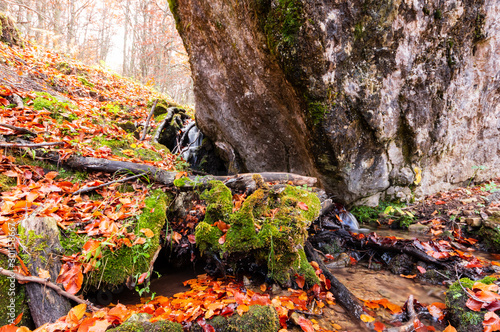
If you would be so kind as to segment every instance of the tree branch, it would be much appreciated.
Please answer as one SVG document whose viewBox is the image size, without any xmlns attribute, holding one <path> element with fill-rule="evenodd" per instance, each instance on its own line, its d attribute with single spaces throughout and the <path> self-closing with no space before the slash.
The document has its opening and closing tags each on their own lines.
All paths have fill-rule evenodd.
<svg viewBox="0 0 500 332">
<path fill-rule="evenodd" d="M 19 281 L 24 282 L 33 282 L 41 284 L 54 290 L 60 295 L 65 297 L 80 304 L 87 304 L 88 308 L 89 308 L 93 311 L 99 310 L 91 302 L 82 299 L 61 289 L 59 286 L 48 280 L 43 278 L 32 276 L 25 276 L 21 274 L 17 273 L 13 271 L 0 268 L 0 274 L 8 277 L 12 277 Z"/>
<path fill-rule="evenodd" d="M 72 193 L 72 195 L 77 195 L 95 190 L 112 184 L 117 183 L 123 182 L 137 178 L 147 175 L 146 171 L 143 173 L 139 174 L 129 177 L 116 180 L 105 183 L 97 186 L 89 187 L 85 187 L 78 190 Z"/>
<path fill-rule="evenodd" d="M 33 136 L 37 136 L 37 134 L 25 128 L 13 126 L 13 125 L 4 124 L 0 123 L 0 127 L 3 127 L 17 131 L 21 133 L 29 134 Z"/>
<path fill-rule="evenodd" d="M 46 142 L 42 143 L 0 143 L 0 147 L 17 147 L 15 148 L 26 147 L 32 148 L 36 147 L 53 146 L 62 145 L 66 143 L 64 142 Z"/>
<path fill-rule="evenodd" d="M 150 111 L 145 124 L 142 136 L 140 139 L 140 141 L 143 141 L 145 139 L 147 132 L 149 126 L 150 120 L 153 114 L 155 109 L 158 102 L 158 99 L 156 99 Z"/>
</svg>

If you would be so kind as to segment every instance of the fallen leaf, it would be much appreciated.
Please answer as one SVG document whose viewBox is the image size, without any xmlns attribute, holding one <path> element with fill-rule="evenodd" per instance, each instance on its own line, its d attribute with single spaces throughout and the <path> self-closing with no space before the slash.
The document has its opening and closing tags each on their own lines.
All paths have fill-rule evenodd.
<svg viewBox="0 0 500 332">
<path fill-rule="evenodd" d="M 307 211 L 308 209 L 308 207 L 306 203 L 302 202 L 298 202 L 297 205 L 300 209 Z"/>
<path fill-rule="evenodd" d="M 445 332 L 457 332 L 457 330 L 450 324 L 442 331 Z"/>
<path fill-rule="evenodd" d="M 372 317 L 368 315 L 364 314 L 363 313 L 360 317 L 360 318 L 362 321 L 367 323 L 375 321 L 375 318 Z"/>
<path fill-rule="evenodd" d="M 144 228 L 139 231 L 142 232 L 147 238 L 151 238 L 154 237 L 154 234 L 152 230 L 148 228 Z"/>
</svg>

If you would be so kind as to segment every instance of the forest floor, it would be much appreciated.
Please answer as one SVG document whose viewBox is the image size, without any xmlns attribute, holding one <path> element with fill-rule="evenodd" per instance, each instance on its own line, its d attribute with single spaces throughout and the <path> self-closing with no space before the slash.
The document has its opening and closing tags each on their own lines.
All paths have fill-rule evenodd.
<svg viewBox="0 0 500 332">
<path fill-rule="evenodd" d="M 112 248 L 142 246 L 155 236 L 184 248 L 194 248 L 195 241 L 192 230 L 179 228 L 156 234 L 146 227 L 134 233 L 127 231 L 124 222 L 144 212 L 147 197 L 156 189 L 166 190 L 165 186 L 143 181 L 130 181 L 131 190 L 123 190 L 122 184 L 116 183 L 99 189 L 96 194 L 73 195 L 78 189 L 100 185 L 126 175 L 70 170 L 49 163 L 38 154 L 40 148 L 29 144 L 58 143 L 57 147 L 46 145 L 42 153 L 55 152 L 64 160 L 74 155 L 149 165 L 184 175 L 186 163 L 168 150 L 150 142 L 152 130 L 159 124 L 154 118 L 150 124 L 151 128 L 145 140 L 139 140 L 153 100 L 160 99 L 177 105 L 152 89 L 114 74 L 103 68 L 86 66 L 76 61 L 27 43 L 24 48 L 12 47 L 0 43 L 0 125 L 1 145 L 0 156 L 0 186 L 2 203 L 0 207 L 0 253 L 8 253 L 11 228 L 36 211 L 37 216 L 54 217 L 61 232 L 77 232 L 89 236 L 79 251 L 64 257 L 60 276 L 47 276 L 59 282 L 68 293 L 86 296 L 82 286 L 88 273 L 99 269 L 99 256 L 92 251 L 99 247 Z M 201 274 L 187 280 L 175 295 L 153 295 L 148 286 L 137 288 L 141 302 L 132 304 L 115 303 L 92 310 L 84 303 L 75 306 L 56 322 L 40 327 L 34 331 L 103 331 L 119 325 L 135 314 L 148 313 L 152 324 L 163 319 L 181 323 L 187 328 L 195 322 L 205 331 L 215 331 L 207 322 L 215 316 L 243 315 L 255 304 L 274 307 L 279 316 L 281 330 L 328 331 L 355 329 L 346 319 L 334 314 L 341 311 L 325 282 L 321 287 L 305 289 L 303 281 L 298 277 L 295 289 L 278 289 L 264 282 L 255 285 L 247 279 L 226 278 L 220 279 Z M 376 232 L 396 225 L 410 228 L 415 237 L 423 236 L 436 242 L 448 241 L 469 252 L 486 247 L 476 230 L 500 210 L 498 199 L 491 200 L 500 184 L 500 178 L 487 183 L 475 184 L 430 196 L 412 205 L 385 204 L 376 209 L 358 208 L 353 212 L 360 220 L 369 223 Z M 389 301 L 390 292 L 378 292 L 379 298 L 363 298 L 368 313 L 363 319 L 373 330 L 382 331 L 390 318 L 403 312 L 404 303 L 395 304 L 412 293 L 419 295 L 408 283 L 413 282 L 408 276 L 391 275 L 386 277 L 383 271 L 376 271 L 378 280 L 388 289 L 397 277 L 402 283 L 399 293 L 405 296 Z M 363 288 L 362 283 L 375 270 L 361 269 L 354 256 L 340 268 L 352 269 L 337 272 L 348 288 L 351 281 L 353 288 Z M 1 327 L 0 331 L 29 331 L 29 327 L 17 327 L 24 324 L 33 328 L 26 315 L 19 314 L 12 323 Z M 436 302 L 423 305 L 445 326 L 445 304 Z M 15 272 L 47 279 L 46 271 L 30 274 L 20 257 Z M 141 272 L 134 281 L 139 285 L 150 276 Z M 464 225 L 465 233 L 456 238 L 457 225 Z M 488 256 L 494 260 L 486 264 L 496 266 L 495 256 Z M 325 263 L 336 260 L 326 254 Z M 318 267 L 313 265 L 318 276 L 323 276 Z M 361 296 L 374 296 L 366 290 Z M 355 281 L 349 274 L 359 276 Z"/>
</svg>

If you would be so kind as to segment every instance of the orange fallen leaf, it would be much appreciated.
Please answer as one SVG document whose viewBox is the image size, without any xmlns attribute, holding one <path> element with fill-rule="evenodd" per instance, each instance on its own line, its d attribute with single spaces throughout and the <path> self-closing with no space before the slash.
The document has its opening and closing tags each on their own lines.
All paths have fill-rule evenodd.
<svg viewBox="0 0 500 332">
<path fill-rule="evenodd" d="M 364 314 L 363 313 L 360 317 L 360 318 L 362 321 L 367 323 L 375 321 L 375 318 L 372 317 L 368 315 Z"/>
<path fill-rule="evenodd" d="M 152 230 L 148 228 L 144 228 L 139 231 L 142 232 L 147 238 L 151 238 L 154 237 L 154 234 Z"/>
</svg>

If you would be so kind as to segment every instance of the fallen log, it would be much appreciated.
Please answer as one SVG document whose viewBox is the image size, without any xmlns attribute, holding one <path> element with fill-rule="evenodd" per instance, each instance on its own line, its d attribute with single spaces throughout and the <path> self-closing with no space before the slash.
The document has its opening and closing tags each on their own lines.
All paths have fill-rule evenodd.
<svg viewBox="0 0 500 332">
<path fill-rule="evenodd" d="M 146 173 L 150 180 L 162 184 L 169 186 L 173 186 L 176 179 L 177 172 L 166 171 L 151 165 L 89 157 L 82 157 L 73 155 L 66 159 L 61 159 L 59 154 L 52 152 L 44 154 L 44 158 L 49 161 L 66 167 L 85 170 L 85 171 L 104 172 L 112 173 L 122 171 L 129 172 L 135 174 Z M 257 186 L 254 178 L 256 174 L 262 176 L 263 181 L 268 182 L 288 183 L 300 186 L 305 185 L 313 188 L 317 183 L 317 179 L 313 177 L 308 177 L 290 173 L 272 172 L 264 172 L 262 173 L 247 173 L 230 176 L 188 176 L 189 181 L 185 181 L 183 188 L 188 189 L 203 187 L 213 180 L 219 180 L 223 182 L 232 189 L 247 189 L 256 188 Z"/>
<path fill-rule="evenodd" d="M 334 296 L 336 300 L 346 311 L 350 316 L 356 319 L 360 320 L 361 315 L 365 313 L 364 309 L 360 302 L 330 271 L 323 262 L 321 258 L 317 254 L 314 249 L 311 243 L 308 240 L 305 244 L 305 251 L 310 261 L 315 261 L 319 266 L 326 278 L 330 280 L 331 284 L 331 288 L 330 290 Z"/>
<path fill-rule="evenodd" d="M 31 275 L 38 276 L 43 269 L 49 273 L 51 282 L 54 283 L 61 269 L 61 265 L 59 257 L 63 249 L 59 241 L 59 232 L 56 220 L 52 218 L 29 217 L 21 221 L 22 232 L 20 232 L 20 237 L 23 250 L 29 256 L 29 260 L 25 262 Z M 37 327 L 49 322 L 54 322 L 60 317 L 66 315 L 71 308 L 71 305 L 67 298 L 55 290 L 38 283 L 27 283 L 26 288 L 27 294 L 29 298 L 29 304 L 30 312 L 34 322 Z"/>
</svg>

